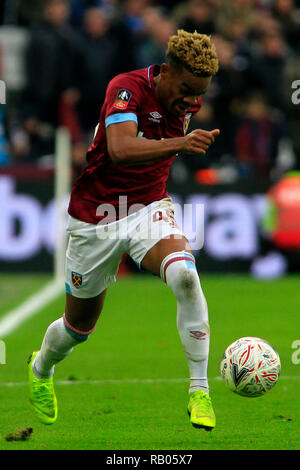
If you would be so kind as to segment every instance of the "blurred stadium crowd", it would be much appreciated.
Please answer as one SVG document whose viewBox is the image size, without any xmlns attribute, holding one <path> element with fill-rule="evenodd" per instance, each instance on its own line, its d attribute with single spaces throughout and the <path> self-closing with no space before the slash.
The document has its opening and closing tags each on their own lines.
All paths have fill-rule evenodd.
<svg viewBox="0 0 300 470">
<path fill-rule="evenodd" d="M 61 125 L 68 126 L 72 137 L 73 161 L 75 172 L 85 164 L 85 152 L 92 139 L 108 81 L 116 74 L 164 61 L 164 55 L 169 36 L 179 28 L 211 35 L 219 53 L 220 68 L 204 98 L 203 107 L 191 122 L 190 128 L 221 128 L 221 134 L 206 159 L 194 157 L 180 159 L 179 177 L 183 178 L 186 170 L 196 175 L 204 168 L 219 169 L 222 181 L 228 183 L 245 178 L 266 178 L 275 179 L 288 170 L 300 168 L 300 107 L 292 99 L 292 83 L 300 78 L 300 0 L 114 0 L 3 0 L 0 7 L 0 78 L 5 81 L 7 88 L 7 105 L 0 108 L 0 166 L 31 164 L 46 167 L 53 165 L 55 127 Z"/>
</svg>

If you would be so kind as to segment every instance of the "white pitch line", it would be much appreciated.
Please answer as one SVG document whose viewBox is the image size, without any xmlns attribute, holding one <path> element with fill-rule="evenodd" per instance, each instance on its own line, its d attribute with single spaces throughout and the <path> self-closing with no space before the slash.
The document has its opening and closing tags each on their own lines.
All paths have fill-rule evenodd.
<svg viewBox="0 0 300 470">
<path fill-rule="evenodd" d="M 94 385 L 117 384 L 144 384 L 167 383 L 182 383 L 190 381 L 188 378 L 168 378 L 146 379 L 140 379 L 136 378 L 134 379 L 114 379 L 92 380 L 59 380 L 55 381 L 55 385 L 61 385 L 65 386 L 72 385 Z M 17 387 L 28 386 L 28 382 L 0 382 L 0 387 Z M 293 380 L 300 380 L 300 375 L 298 376 L 280 376 L 279 381 Z M 207 379 L 210 381 L 220 381 L 223 379 L 219 376 Z"/>
<path fill-rule="evenodd" d="M 37 313 L 46 305 L 55 298 L 62 293 L 64 284 L 61 280 L 54 280 L 48 284 L 43 288 L 27 300 L 22 304 L 13 310 L 7 313 L 0 321 L 0 339 L 4 338 L 18 327 L 27 319 Z"/>
</svg>

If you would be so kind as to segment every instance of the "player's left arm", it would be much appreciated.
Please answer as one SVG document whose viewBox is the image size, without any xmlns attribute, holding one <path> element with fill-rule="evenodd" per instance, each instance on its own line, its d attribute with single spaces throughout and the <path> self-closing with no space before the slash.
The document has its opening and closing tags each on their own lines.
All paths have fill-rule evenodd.
<svg viewBox="0 0 300 470">
<path fill-rule="evenodd" d="M 210 131 L 202 130 L 198 129 L 185 136 L 157 140 L 137 137 L 137 123 L 130 120 L 109 125 L 106 129 L 108 152 L 114 164 L 119 165 L 125 165 L 139 163 L 143 163 L 169 157 L 179 152 L 195 153 L 205 155 L 208 148 L 220 131 L 217 129 Z"/>
</svg>

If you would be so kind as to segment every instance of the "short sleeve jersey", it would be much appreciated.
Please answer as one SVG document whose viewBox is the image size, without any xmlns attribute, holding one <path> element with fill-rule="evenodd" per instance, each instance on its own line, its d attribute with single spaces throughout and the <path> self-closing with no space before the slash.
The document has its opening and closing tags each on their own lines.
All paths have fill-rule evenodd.
<svg viewBox="0 0 300 470">
<path fill-rule="evenodd" d="M 201 108 L 201 98 L 184 116 L 176 117 L 167 112 L 158 99 L 155 89 L 154 76 L 159 74 L 160 67 L 156 64 L 146 68 L 119 75 L 112 79 L 107 88 L 106 97 L 102 107 L 99 121 L 93 142 L 87 153 L 87 160 L 88 164 L 73 186 L 69 207 L 69 214 L 74 217 L 85 222 L 97 224 L 101 218 L 97 214 L 97 208 L 102 204 L 110 204 L 114 206 L 117 216 L 121 208 L 120 204 L 126 203 L 128 209 L 132 204 L 140 204 L 147 205 L 168 196 L 166 185 L 170 167 L 176 155 L 139 164 L 123 165 L 114 165 L 107 150 L 106 128 L 111 125 L 133 120 L 137 125 L 137 137 L 156 140 L 184 136 L 187 130 L 189 119 Z"/>
</svg>

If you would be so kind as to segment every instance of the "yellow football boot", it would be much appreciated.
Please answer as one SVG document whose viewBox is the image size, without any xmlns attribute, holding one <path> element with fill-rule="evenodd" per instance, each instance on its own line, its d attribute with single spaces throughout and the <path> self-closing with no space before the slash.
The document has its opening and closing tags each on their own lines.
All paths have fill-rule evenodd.
<svg viewBox="0 0 300 470">
<path fill-rule="evenodd" d="M 190 417 L 190 421 L 193 426 L 197 428 L 203 428 L 207 431 L 211 431 L 216 425 L 216 420 L 210 397 L 202 390 L 198 390 L 190 394 L 188 406 L 188 413 Z"/>
<path fill-rule="evenodd" d="M 35 413 L 39 420 L 44 424 L 49 425 L 54 423 L 57 419 L 57 401 L 54 389 L 53 382 L 53 378 L 47 378 L 39 379 L 35 377 L 32 367 L 32 363 L 39 351 L 34 351 L 30 356 L 28 360 L 28 372 L 30 392 L 30 396 L 29 398 L 32 405 Z"/>
</svg>

